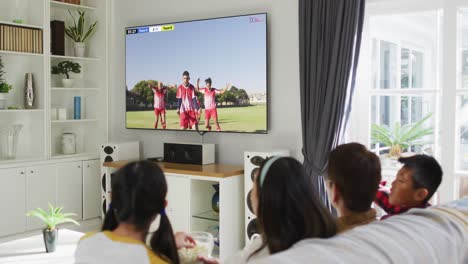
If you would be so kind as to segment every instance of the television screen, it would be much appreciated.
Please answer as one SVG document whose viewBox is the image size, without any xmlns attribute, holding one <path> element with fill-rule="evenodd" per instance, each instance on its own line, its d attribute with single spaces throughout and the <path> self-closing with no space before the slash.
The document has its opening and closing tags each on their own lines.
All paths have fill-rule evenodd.
<svg viewBox="0 0 468 264">
<path fill-rule="evenodd" d="M 183 22 L 159 24 L 126 28 L 126 127 L 142 129 L 235 132 L 258 133 L 267 133 L 267 13 Z"/>
</svg>

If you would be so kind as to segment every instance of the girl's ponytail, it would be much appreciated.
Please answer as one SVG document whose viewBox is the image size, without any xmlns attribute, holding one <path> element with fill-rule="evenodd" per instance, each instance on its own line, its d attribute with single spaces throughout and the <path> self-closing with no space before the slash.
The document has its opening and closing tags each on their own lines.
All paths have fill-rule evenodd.
<svg viewBox="0 0 468 264">
<path fill-rule="evenodd" d="M 105 230 L 112 231 L 117 228 L 118 224 L 113 208 L 110 205 L 110 207 L 107 211 L 106 215 L 105 215 L 101 231 L 107 231 Z"/>
<path fill-rule="evenodd" d="M 174 237 L 172 227 L 168 218 L 163 208 L 163 210 L 160 215 L 160 224 L 158 230 L 154 232 L 150 242 L 150 245 L 153 250 L 159 254 L 166 256 L 173 264 L 179 264 L 179 259 Z"/>
</svg>

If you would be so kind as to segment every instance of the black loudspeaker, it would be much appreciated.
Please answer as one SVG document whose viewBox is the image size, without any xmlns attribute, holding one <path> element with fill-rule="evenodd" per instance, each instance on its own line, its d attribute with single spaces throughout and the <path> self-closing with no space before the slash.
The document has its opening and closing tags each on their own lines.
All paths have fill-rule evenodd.
<svg viewBox="0 0 468 264">
<path fill-rule="evenodd" d="M 164 162 L 168 162 L 186 164 L 190 164 L 201 165 L 210 164 L 214 163 L 214 144 L 191 144 L 169 143 L 164 143 Z"/>
</svg>

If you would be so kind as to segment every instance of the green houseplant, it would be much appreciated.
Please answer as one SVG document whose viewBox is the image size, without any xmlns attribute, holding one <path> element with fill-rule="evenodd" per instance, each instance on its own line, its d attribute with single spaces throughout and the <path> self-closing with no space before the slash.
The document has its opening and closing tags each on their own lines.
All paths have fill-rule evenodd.
<svg viewBox="0 0 468 264">
<path fill-rule="evenodd" d="M 371 129 L 371 139 L 373 144 L 382 144 L 390 148 L 389 153 L 390 158 L 396 158 L 400 157 L 402 152 L 406 150 L 410 145 L 422 145 L 426 143 L 420 140 L 425 136 L 433 134 L 434 130 L 433 127 L 425 127 L 424 124 L 432 115 L 432 113 L 430 113 L 417 122 L 413 124 L 409 124 L 401 126 L 401 122 L 396 122 L 392 130 L 388 126 L 382 125 L 372 124 Z"/>
<path fill-rule="evenodd" d="M 75 63 L 71 61 L 63 61 L 54 66 L 52 66 L 52 74 L 64 74 L 66 77 L 66 79 L 62 79 L 63 86 L 68 88 L 72 86 L 73 86 L 74 79 L 70 79 L 70 74 L 71 72 L 76 73 L 80 73 L 81 71 L 81 66 L 77 63 Z"/>
<path fill-rule="evenodd" d="M 77 20 L 69 9 L 68 11 L 73 20 L 73 25 L 69 26 L 66 26 L 65 31 L 66 35 L 71 38 L 74 42 L 74 48 L 75 56 L 80 57 L 84 57 L 85 53 L 85 40 L 92 35 L 95 30 L 97 25 L 97 21 L 89 25 L 85 32 L 85 11 L 81 11 L 77 10 L 78 16 Z"/>
<path fill-rule="evenodd" d="M 47 225 L 43 230 L 43 236 L 46 249 L 46 252 L 50 253 L 55 251 L 55 243 L 58 236 L 58 230 L 56 226 L 60 224 L 69 222 L 74 224 L 79 225 L 79 223 L 73 219 L 69 217 L 77 214 L 72 213 L 62 213 L 63 207 L 55 207 L 49 203 L 49 213 L 40 208 L 35 209 L 28 212 L 26 216 L 31 216 L 36 217 L 43 221 Z"/>
<path fill-rule="evenodd" d="M 12 88 L 12 85 L 8 84 L 3 76 L 5 73 L 3 69 L 4 67 L 1 56 L 0 58 L 0 109 L 5 109 L 6 103 L 6 98 L 5 94 L 9 92 Z"/>
</svg>

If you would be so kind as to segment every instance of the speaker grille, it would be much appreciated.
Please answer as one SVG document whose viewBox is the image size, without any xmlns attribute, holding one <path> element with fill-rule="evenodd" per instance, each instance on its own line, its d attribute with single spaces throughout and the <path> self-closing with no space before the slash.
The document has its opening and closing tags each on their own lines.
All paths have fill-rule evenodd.
<svg viewBox="0 0 468 264">
<path fill-rule="evenodd" d="M 251 213 L 255 214 L 252 206 L 250 197 L 252 192 L 252 191 L 251 189 L 248 193 L 246 200 L 247 205 L 249 210 L 250 210 Z"/>
<path fill-rule="evenodd" d="M 259 156 L 255 156 L 251 158 L 250 161 L 253 164 L 257 166 L 261 166 L 261 165 L 265 160 L 265 159 Z"/>
<path fill-rule="evenodd" d="M 104 151 L 107 155 L 111 155 L 114 151 L 114 149 L 110 146 L 106 146 L 105 148 L 104 146 Z"/>
<path fill-rule="evenodd" d="M 113 162 L 114 161 L 112 157 L 110 156 L 106 156 L 104 160 L 104 162 Z"/>
<path fill-rule="evenodd" d="M 106 190 L 106 175 L 105 172 L 102 176 L 101 181 L 102 186 L 102 190 L 103 190 L 105 194 Z"/>
<path fill-rule="evenodd" d="M 249 239 L 251 239 L 251 238 L 254 234 L 258 234 L 259 233 L 258 230 L 257 218 L 255 218 L 250 221 L 247 227 L 247 234 Z"/>
</svg>

